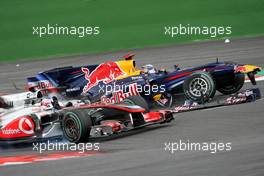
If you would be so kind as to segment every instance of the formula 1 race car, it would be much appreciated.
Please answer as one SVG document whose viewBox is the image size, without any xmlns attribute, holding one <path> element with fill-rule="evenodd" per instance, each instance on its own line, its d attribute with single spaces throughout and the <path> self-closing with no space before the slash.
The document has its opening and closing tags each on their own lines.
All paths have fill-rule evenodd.
<svg viewBox="0 0 264 176">
<path fill-rule="evenodd" d="M 0 141 L 4 144 L 8 143 L 27 142 L 25 141 L 31 142 L 37 140 L 43 140 L 52 138 L 65 136 L 69 141 L 78 143 L 87 141 L 90 137 L 95 137 L 105 135 L 113 135 L 111 134 L 127 131 L 133 129 L 150 125 L 170 122 L 173 118 L 172 113 L 169 111 L 148 112 L 143 108 L 145 101 L 142 97 L 129 97 L 129 102 L 134 105 L 129 105 L 128 103 L 108 105 L 104 104 L 100 104 L 88 105 L 78 101 L 79 100 L 68 102 L 59 102 L 56 97 L 52 97 L 51 99 L 43 98 L 40 92 L 33 93 L 31 92 L 26 92 L 24 93 L 14 94 L 0 97 Z M 136 105 L 138 102 L 142 107 Z"/>
<path fill-rule="evenodd" d="M 218 59 L 215 63 L 211 63 L 196 67 L 183 69 L 176 65 L 174 71 L 169 72 L 163 69 L 158 70 L 149 64 L 144 66 L 144 70 L 140 70 L 136 69 L 136 62 L 132 59 L 134 55 L 126 55 L 124 60 L 107 62 L 97 65 L 90 65 L 78 67 L 69 67 L 57 68 L 39 73 L 34 77 L 27 78 L 28 83 L 27 86 L 29 90 L 34 91 L 40 90 L 44 94 L 49 94 L 53 92 L 58 93 L 64 97 L 81 97 L 87 103 L 101 102 L 108 103 L 116 103 L 121 102 L 126 98 L 130 96 L 139 95 L 145 98 L 149 104 L 156 104 L 167 107 L 172 105 L 174 94 L 183 93 L 186 98 L 197 102 L 206 101 L 214 97 L 217 90 L 223 94 L 232 94 L 238 92 L 243 86 L 246 73 L 254 86 L 256 83 L 255 78 L 255 74 L 261 70 L 261 68 L 253 65 L 244 65 L 226 62 L 219 62 Z"/>
<path fill-rule="evenodd" d="M 42 139 L 62 136 L 60 121 L 58 114 L 55 110 L 58 106 L 62 107 L 63 105 L 57 101 L 54 97 L 52 102 L 50 99 L 42 99 L 42 96 L 40 92 L 34 92 L 36 93 L 28 92 L 22 92 L 24 93 L 13 94 L 0 97 L 0 141 L 4 143 L 13 143 L 27 141 L 32 141 L 35 139 Z"/>
<path fill-rule="evenodd" d="M 120 104 L 104 104 L 96 104 L 92 105 L 84 105 L 79 107 L 67 108 L 64 113 L 62 123 L 64 136 L 71 142 L 77 143 L 84 142 L 88 141 L 90 137 L 108 136 L 117 133 L 128 131 L 134 129 L 156 124 L 169 123 L 173 119 L 173 115 L 171 111 L 162 110 L 154 112 L 150 112 L 146 113 L 145 109 L 139 106 L 134 105 Z M 146 101 L 142 97 L 138 96 L 133 96 L 135 100 L 142 102 Z"/>
<path fill-rule="evenodd" d="M 186 100 L 184 104 L 180 106 L 177 106 L 171 109 L 161 110 L 159 111 L 146 113 L 145 109 L 134 105 L 128 106 L 129 103 L 123 104 L 114 104 L 112 105 L 108 104 L 102 105 L 104 104 L 85 105 L 78 107 L 67 108 L 63 115 L 63 119 L 62 123 L 64 135 L 69 141 L 77 143 L 82 142 L 86 142 L 91 137 L 95 137 L 109 135 L 142 127 L 155 124 L 167 123 L 174 119 L 173 114 L 204 109 L 214 108 L 219 107 L 253 102 L 257 100 L 261 99 L 261 91 L 257 88 L 253 88 L 244 90 L 232 95 L 224 96 L 216 101 L 212 102 L 208 102 L 203 104 L 199 104 L 196 102 L 190 100 Z M 143 107 L 147 107 L 147 102 L 140 96 L 132 96 L 127 98 L 128 102 L 132 104 L 139 104 Z"/>
</svg>

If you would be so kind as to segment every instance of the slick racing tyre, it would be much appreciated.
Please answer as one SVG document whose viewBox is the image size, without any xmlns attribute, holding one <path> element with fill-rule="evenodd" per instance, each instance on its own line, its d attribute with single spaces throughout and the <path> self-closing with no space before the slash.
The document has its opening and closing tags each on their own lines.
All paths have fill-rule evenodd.
<svg viewBox="0 0 264 176">
<path fill-rule="evenodd" d="M 245 79 L 245 75 L 242 73 L 239 73 L 235 74 L 231 83 L 231 84 L 225 86 L 221 86 L 221 82 L 220 84 L 219 82 L 220 86 L 217 86 L 217 90 L 221 93 L 227 95 L 232 94 L 237 92 L 243 87 Z"/>
<path fill-rule="evenodd" d="M 209 73 L 205 72 L 196 72 L 191 75 L 186 79 L 185 80 L 183 86 L 183 90 L 186 97 L 186 98 L 200 103 L 208 101 L 211 98 L 213 98 L 216 92 L 216 88 L 215 83 L 212 77 Z"/>
<path fill-rule="evenodd" d="M 128 105 L 137 105 L 145 109 L 145 112 L 149 112 L 150 110 L 148 109 L 150 109 L 148 104 L 144 98 L 140 96 L 132 96 L 128 97 L 122 102 Z"/>
<path fill-rule="evenodd" d="M 77 109 L 75 110 L 67 111 L 64 115 L 62 123 L 62 126 L 64 137 L 71 142 L 76 143 L 81 143 L 86 142 L 89 140 L 92 123 L 92 121 L 86 110 Z"/>
</svg>

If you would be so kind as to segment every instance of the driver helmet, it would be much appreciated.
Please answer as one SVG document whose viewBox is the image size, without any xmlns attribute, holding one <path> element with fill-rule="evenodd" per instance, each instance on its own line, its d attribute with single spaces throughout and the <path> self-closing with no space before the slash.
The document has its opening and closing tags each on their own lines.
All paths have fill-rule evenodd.
<svg viewBox="0 0 264 176">
<path fill-rule="evenodd" d="M 49 110 L 53 108 L 52 101 L 53 100 L 49 99 L 45 98 L 46 99 L 42 99 L 41 102 L 41 108 L 43 108 L 43 110 Z"/>
<path fill-rule="evenodd" d="M 156 70 L 153 65 L 149 64 L 148 64 L 144 66 L 143 65 L 144 72 L 150 74 L 155 74 L 156 72 Z"/>
</svg>

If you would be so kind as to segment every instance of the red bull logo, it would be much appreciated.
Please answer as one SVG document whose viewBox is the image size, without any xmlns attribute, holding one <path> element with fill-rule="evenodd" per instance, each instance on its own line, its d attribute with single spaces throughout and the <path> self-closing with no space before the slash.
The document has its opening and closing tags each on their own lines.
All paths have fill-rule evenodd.
<svg viewBox="0 0 264 176">
<path fill-rule="evenodd" d="M 246 72 L 246 67 L 244 66 L 238 66 L 235 68 L 235 72 L 238 73 L 238 72 L 242 73 Z"/>
<path fill-rule="evenodd" d="M 135 83 L 130 85 L 129 86 L 129 90 L 128 92 L 124 92 L 121 90 L 118 91 L 113 93 L 113 96 L 110 98 L 104 97 L 106 96 L 101 97 L 101 103 L 111 104 L 114 103 L 119 103 L 123 101 L 128 97 L 132 96 L 139 95 L 139 93 L 137 89 L 137 84 Z"/>
<path fill-rule="evenodd" d="M 95 86 L 99 84 L 98 83 L 102 81 L 105 84 L 107 84 L 111 82 L 121 76 L 125 75 L 126 73 L 119 67 L 117 63 L 113 62 L 106 62 L 108 63 L 103 63 L 96 67 L 97 68 L 90 73 L 88 68 L 81 68 L 83 73 L 85 74 L 85 78 L 88 82 L 84 88 L 83 89 L 83 93 L 85 93 Z"/>
<path fill-rule="evenodd" d="M 262 70 L 262 68 L 257 66 L 251 65 L 242 65 L 244 66 L 239 66 L 235 67 L 235 72 L 237 73 L 238 72 L 242 73 L 257 72 Z"/>
</svg>

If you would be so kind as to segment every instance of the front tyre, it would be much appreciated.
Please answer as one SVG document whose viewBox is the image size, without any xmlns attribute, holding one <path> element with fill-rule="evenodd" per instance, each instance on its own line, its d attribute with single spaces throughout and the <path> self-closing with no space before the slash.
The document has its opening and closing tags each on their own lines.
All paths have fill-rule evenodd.
<svg viewBox="0 0 264 176">
<path fill-rule="evenodd" d="M 77 109 L 75 110 L 67 111 L 64 115 L 62 122 L 62 128 L 65 138 L 71 142 L 76 143 L 81 143 L 86 142 L 89 140 L 92 123 L 90 116 L 86 113 L 86 110 Z"/>
<path fill-rule="evenodd" d="M 189 99 L 198 102 L 202 102 L 207 101 L 211 98 L 213 98 L 216 92 L 216 88 L 215 83 L 212 77 L 209 73 L 205 72 L 196 72 L 191 75 L 186 79 L 185 80 L 183 86 L 184 93 L 187 99 Z"/>
<path fill-rule="evenodd" d="M 245 79 L 245 75 L 242 73 L 238 73 L 234 75 L 233 79 L 229 85 L 222 86 L 218 86 L 217 90 L 221 93 L 227 95 L 232 94 L 237 92 L 243 87 Z M 221 84 L 221 83 L 222 82 L 218 83 Z"/>
</svg>

